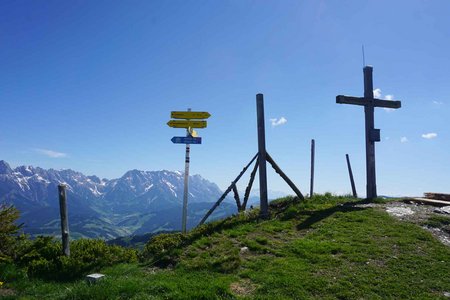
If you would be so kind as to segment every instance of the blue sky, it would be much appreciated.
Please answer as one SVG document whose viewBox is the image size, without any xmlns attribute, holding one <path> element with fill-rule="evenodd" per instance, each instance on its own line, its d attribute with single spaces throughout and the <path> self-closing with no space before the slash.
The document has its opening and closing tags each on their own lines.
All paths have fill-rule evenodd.
<svg viewBox="0 0 450 300">
<path fill-rule="evenodd" d="M 257 151 L 255 94 L 263 92 L 265 99 L 267 150 L 304 193 L 309 192 L 310 140 L 316 139 L 316 192 L 347 193 L 351 192 L 344 155 L 350 155 L 359 195 L 365 195 L 364 113 L 362 107 L 335 104 L 335 96 L 339 94 L 363 96 L 363 88 L 361 44 L 365 45 L 366 63 L 374 66 L 374 88 L 381 98 L 402 100 L 402 108 L 393 112 L 376 108 L 375 127 L 381 129 L 382 142 L 376 144 L 378 193 L 386 195 L 421 195 L 424 191 L 449 192 L 450 166 L 450 136 L 448 122 L 450 114 L 450 32 L 450 1 L 235 1 L 0 1 L 0 158 L 15 166 L 24 164 L 58 169 L 67 168 L 108 178 L 117 178 L 130 169 L 153 170 L 184 170 L 184 146 L 171 143 L 170 138 L 184 134 L 183 130 L 170 128 L 166 125 L 172 110 L 192 109 L 211 113 L 207 128 L 198 130 L 203 139 L 203 145 L 193 145 L 191 153 L 191 174 L 200 174 L 225 189 Z M 269 189 L 290 192 L 284 182 L 269 167 Z"/>
</svg>

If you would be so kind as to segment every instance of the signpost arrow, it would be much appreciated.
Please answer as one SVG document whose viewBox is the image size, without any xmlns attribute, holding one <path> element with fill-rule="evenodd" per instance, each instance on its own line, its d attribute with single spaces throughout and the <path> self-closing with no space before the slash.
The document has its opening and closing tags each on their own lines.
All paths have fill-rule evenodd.
<svg viewBox="0 0 450 300">
<path fill-rule="evenodd" d="M 175 128 L 206 128 L 207 126 L 207 122 L 205 121 L 198 121 L 178 120 L 171 120 L 166 124 L 169 126 Z"/>
<path fill-rule="evenodd" d="M 210 117 L 211 116 L 210 113 L 206 112 L 202 112 L 186 111 L 172 111 L 171 114 L 171 118 L 178 119 L 206 119 Z"/>
<path fill-rule="evenodd" d="M 180 137 L 174 136 L 171 140 L 173 143 L 178 144 L 201 144 L 202 142 L 202 138 L 200 137 Z"/>
</svg>

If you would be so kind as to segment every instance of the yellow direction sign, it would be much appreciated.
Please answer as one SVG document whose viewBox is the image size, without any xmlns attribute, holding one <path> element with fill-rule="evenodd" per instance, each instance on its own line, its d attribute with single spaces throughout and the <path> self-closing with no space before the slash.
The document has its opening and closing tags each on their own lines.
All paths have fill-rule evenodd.
<svg viewBox="0 0 450 300">
<path fill-rule="evenodd" d="M 196 130 L 195 132 L 195 130 L 191 128 L 190 131 L 190 135 L 193 137 L 198 137 L 198 134 Z"/>
<path fill-rule="evenodd" d="M 178 119 L 206 119 L 210 117 L 211 116 L 208 112 L 204 112 L 186 111 L 172 111 L 171 114 L 171 118 Z"/>
<path fill-rule="evenodd" d="M 175 128 L 206 128 L 207 126 L 207 122 L 205 121 L 195 121 L 175 120 L 171 120 L 166 124 L 169 126 Z"/>
</svg>

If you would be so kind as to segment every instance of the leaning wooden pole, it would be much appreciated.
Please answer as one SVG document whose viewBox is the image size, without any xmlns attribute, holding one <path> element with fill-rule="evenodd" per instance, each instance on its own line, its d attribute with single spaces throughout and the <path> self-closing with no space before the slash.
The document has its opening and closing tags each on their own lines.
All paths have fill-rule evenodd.
<svg viewBox="0 0 450 300">
<path fill-rule="evenodd" d="M 348 170 L 351 184 L 352 189 L 353 197 L 357 198 L 357 194 L 355 186 L 354 179 L 350 162 L 349 156 L 350 155 L 346 154 L 346 158 Z"/>
<path fill-rule="evenodd" d="M 300 200 L 304 200 L 304 197 L 300 191 L 295 185 L 289 178 L 281 169 L 275 162 L 272 158 L 267 152 L 266 155 L 267 160 L 272 166 L 275 170 L 285 181 L 289 186 L 296 194 Z"/>
<path fill-rule="evenodd" d="M 59 198 L 60 210 L 61 224 L 62 240 L 63 254 L 66 256 L 70 256 L 69 232 L 68 217 L 66 192 L 65 188 L 67 187 L 63 184 L 58 185 Z"/>
<path fill-rule="evenodd" d="M 314 186 L 314 171 L 315 153 L 315 141 L 313 138 L 311 141 L 311 167 L 310 184 L 310 198 L 314 197 L 313 196 Z"/>
<path fill-rule="evenodd" d="M 255 163 L 255 165 L 253 170 L 251 173 L 248 185 L 246 188 L 242 205 L 242 210 L 245 210 L 247 205 L 248 200 L 250 195 L 251 190 L 255 177 L 259 164 L 259 158 L 258 158 Z"/>
<path fill-rule="evenodd" d="M 256 154 L 249 163 L 245 166 L 241 172 L 236 178 L 222 195 L 213 206 L 205 215 L 201 221 L 200 221 L 199 225 L 202 225 L 220 204 L 225 198 L 227 195 L 233 188 L 246 171 L 248 168 L 254 161 L 258 156 L 258 154 Z"/>
<path fill-rule="evenodd" d="M 259 177 L 260 199 L 260 218 L 267 218 L 269 217 L 267 185 L 266 155 L 265 132 L 264 106 L 263 94 L 256 94 L 257 114 L 257 122 L 258 142 L 259 164 Z"/>
</svg>

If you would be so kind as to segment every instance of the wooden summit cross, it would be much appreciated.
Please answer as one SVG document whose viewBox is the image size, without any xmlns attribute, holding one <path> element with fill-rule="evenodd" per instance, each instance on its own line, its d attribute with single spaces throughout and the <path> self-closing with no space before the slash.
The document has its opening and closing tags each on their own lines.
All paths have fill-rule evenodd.
<svg viewBox="0 0 450 300">
<path fill-rule="evenodd" d="M 336 103 L 343 104 L 351 104 L 364 106 L 365 116 L 365 128 L 366 150 L 366 178 L 367 182 L 366 189 L 367 193 L 366 195 L 367 199 L 372 199 L 377 197 L 376 182 L 375 155 L 375 142 L 380 142 L 380 129 L 374 129 L 374 107 L 382 107 L 396 109 L 401 107 L 401 101 L 395 101 L 375 99 L 373 93 L 373 83 L 372 76 L 373 70 L 372 66 L 366 66 L 363 68 L 364 76 L 364 97 L 355 97 L 339 95 L 336 98 Z"/>
</svg>

